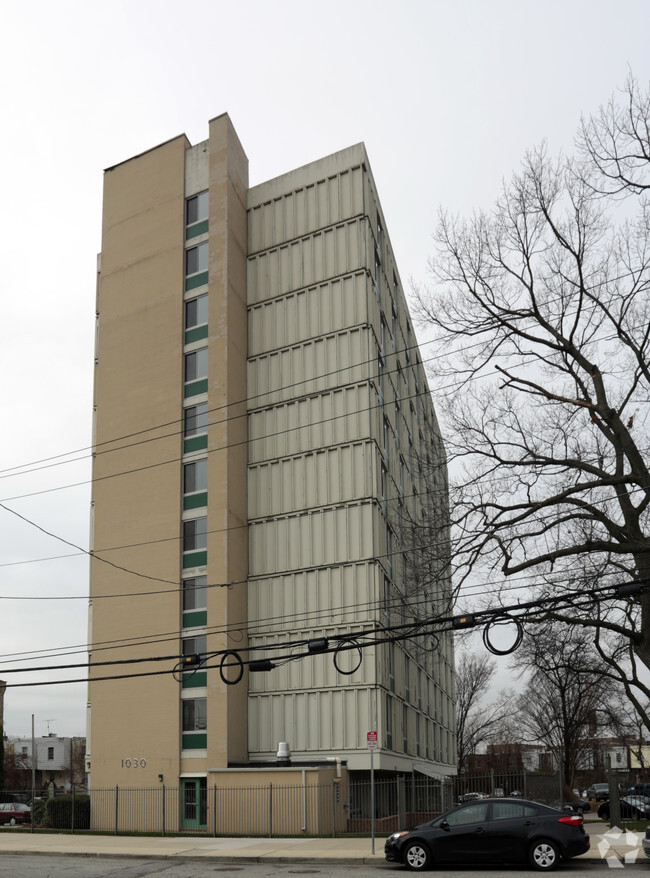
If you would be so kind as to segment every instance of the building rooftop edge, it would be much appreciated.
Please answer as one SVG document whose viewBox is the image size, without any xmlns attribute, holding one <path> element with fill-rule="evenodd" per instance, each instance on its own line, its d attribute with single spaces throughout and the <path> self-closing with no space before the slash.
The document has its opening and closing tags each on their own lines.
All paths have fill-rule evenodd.
<svg viewBox="0 0 650 878">
<path fill-rule="evenodd" d="M 190 148 L 192 145 L 186 135 L 184 133 L 175 136 L 154 146 L 128 158 L 114 164 L 104 169 L 104 173 L 111 171 L 134 160 L 163 147 L 179 139 L 184 139 Z"/>
<path fill-rule="evenodd" d="M 286 172 L 249 188 L 248 193 L 248 207 L 274 198 L 302 185 L 301 180 L 313 182 L 315 169 L 320 165 L 319 175 L 326 176 L 359 164 L 364 164 L 369 168 L 369 160 L 364 142 L 359 142 Z"/>
</svg>

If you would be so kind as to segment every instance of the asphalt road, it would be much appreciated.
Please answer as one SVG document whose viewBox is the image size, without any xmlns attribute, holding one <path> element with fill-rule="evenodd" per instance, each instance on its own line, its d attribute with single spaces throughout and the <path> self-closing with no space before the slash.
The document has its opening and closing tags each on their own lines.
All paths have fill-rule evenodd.
<svg viewBox="0 0 650 878">
<path fill-rule="evenodd" d="M 158 878 L 263 878 L 354 878 L 406 878 L 411 874 L 401 867 L 383 863 L 375 865 L 353 866 L 349 865 L 247 864 L 237 865 L 180 860 L 154 860 L 143 858 L 126 858 L 71 856 L 24 855 L 3 855 L 0 859 L 0 878 Z M 507 867 L 450 867 L 425 873 L 433 878 L 448 876 L 455 878 L 481 878 L 487 874 L 491 878 L 539 878 L 540 873 L 517 866 Z M 552 873 L 567 878 L 585 878 L 589 875 L 610 873 L 610 867 L 602 860 L 576 858 Z M 625 865 L 618 873 L 626 878 L 648 878 L 650 871 L 650 861 L 641 855 L 638 863 Z"/>
</svg>

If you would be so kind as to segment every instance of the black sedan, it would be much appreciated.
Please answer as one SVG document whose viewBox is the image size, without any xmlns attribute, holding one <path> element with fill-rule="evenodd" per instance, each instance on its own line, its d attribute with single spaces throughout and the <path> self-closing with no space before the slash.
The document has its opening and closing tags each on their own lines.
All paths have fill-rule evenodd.
<svg viewBox="0 0 650 878">
<path fill-rule="evenodd" d="M 632 795 L 620 798 L 619 802 L 621 819 L 650 819 L 650 797 L 644 796 Z M 610 816 L 610 803 L 607 801 L 601 804 L 598 809 L 598 817 L 608 820 Z"/>
<path fill-rule="evenodd" d="M 518 798 L 503 798 L 477 801 L 460 806 L 410 830 L 393 833 L 385 843 L 386 861 L 400 863 L 412 870 L 423 870 L 439 864 L 495 864 L 528 863 L 537 870 L 545 871 L 553 869 L 563 860 L 589 851 L 590 841 L 584 829 L 582 816 Z"/>
</svg>

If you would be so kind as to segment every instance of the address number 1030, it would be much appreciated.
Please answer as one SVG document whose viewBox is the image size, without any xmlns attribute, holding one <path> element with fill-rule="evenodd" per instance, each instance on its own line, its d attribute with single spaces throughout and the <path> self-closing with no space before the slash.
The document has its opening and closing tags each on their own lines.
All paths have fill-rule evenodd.
<svg viewBox="0 0 650 878">
<path fill-rule="evenodd" d="M 140 767 L 142 768 L 146 767 L 146 758 L 126 758 L 121 760 L 121 767 L 126 768 L 136 768 Z"/>
</svg>

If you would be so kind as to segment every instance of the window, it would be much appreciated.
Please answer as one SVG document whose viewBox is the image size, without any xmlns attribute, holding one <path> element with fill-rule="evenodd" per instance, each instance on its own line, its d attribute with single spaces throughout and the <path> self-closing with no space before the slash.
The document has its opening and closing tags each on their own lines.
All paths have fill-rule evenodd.
<svg viewBox="0 0 650 878">
<path fill-rule="evenodd" d="M 481 823 L 486 821 L 488 807 L 487 803 L 475 803 L 458 809 L 450 813 L 446 816 L 446 820 L 449 826 L 459 826 L 474 823 Z M 437 825 L 437 820 L 434 825 Z"/>
<path fill-rule="evenodd" d="M 208 243 L 204 242 L 193 247 L 189 248 L 185 251 L 185 273 L 187 277 L 203 272 L 207 272 L 208 268 Z"/>
<path fill-rule="evenodd" d="M 189 383 L 200 379 L 207 378 L 208 372 L 208 349 L 206 347 L 185 355 L 185 382 Z"/>
<path fill-rule="evenodd" d="M 386 534 L 386 549 L 387 547 L 386 563 L 387 571 L 391 579 L 393 576 L 393 572 L 392 557 L 393 553 L 392 542 L 392 532 L 391 528 L 387 525 Z"/>
<path fill-rule="evenodd" d="M 209 198 L 208 191 L 206 190 L 187 199 L 186 204 L 186 225 L 189 226 L 208 218 L 209 208 Z"/>
<path fill-rule="evenodd" d="M 198 698 L 196 699 L 187 699 L 182 701 L 182 712 L 183 732 L 188 732 L 205 731 L 207 728 L 207 698 Z"/>
<path fill-rule="evenodd" d="M 182 656 L 191 656 L 196 655 L 205 656 L 207 649 L 207 641 L 206 634 L 183 639 L 182 644 Z"/>
<path fill-rule="evenodd" d="M 380 259 L 381 259 L 383 247 L 383 229 L 380 216 L 378 212 L 377 217 L 377 251 L 378 249 Z"/>
<path fill-rule="evenodd" d="M 380 299 L 380 289 L 381 267 L 381 261 L 377 250 L 375 247 L 374 264 L 375 292 L 378 302 Z"/>
<path fill-rule="evenodd" d="M 408 752 L 408 708 L 403 704 L 402 713 L 403 749 L 404 754 Z"/>
<path fill-rule="evenodd" d="M 207 576 L 199 576 L 183 580 L 183 611 L 191 611 L 205 609 L 207 606 Z"/>
<path fill-rule="evenodd" d="M 514 803 L 494 802 L 492 808 L 492 820 L 519 819 L 536 816 L 539 811 L 535 808 L 521 803 Z"/>
<path fill-rule="evenodd" d="M 195 405 L 189 406 L 184 409 L 184 431 L 183 452 L 187 454 L 207 449 L 208 441 L 208 403 L 200 403 Z M 186 384 L 185 395 L 191 397 L 206 390 L 201 382 Z M 207 381 L 203 381 L 207 386 Z"/>
<path fill-rule="evenodd" d="M 395 402 L 396 409 L 396 413 L 398 413 L 401 407 L 402 387 L 402 371 L 400 366 L 398 362 L 396 372 Z M 397 429 L 399 433 L 399 421 L 397 421 Z"/>
<path fill-rule="evenodd" d="M 201 403 L 199 404 L 187 407 L 184 411 L 184 434 L 185 438 L 206 433 L 208 425 L 208 403 Z"/>
<path fill-rule="evenodd" d="M 189 463 L 185 464 L 183 468 L 183 488 L 184 494 L 207 491 L 207 457 L 202 459 Z"/>
<path fill-rule="evenodd" d="M 393 715 L 393 705 L 391 695 L 386 695 L 385 705 L 386 713 L 386 747 L 392 750 Z"/>
<path fill-rule="evenodd" d="M 204 294 L 195 298 L 185 301 L 185 328 L 188 329 L 207 323 L 208 319 L 208 295 Z"/>
<path fill-rule="evenodd" d="M 380 321 L 380 351 L 382 362 L 385 357 L 386 353 L 386 343 L 387 327 L 385 319 L 382 313 Z"/>
<path fill-rule="evenodd" d="M 383 597 L 384 611 L 384 624 L 387 628 L 390 624 L 390 583 L 388 578 L 384 577 Z"/>
<path fill-rule="evenodd" d="M 48 747 L 48 760 L 53 760 L 54 758 L 54 747 Z"/>
<path fill-rule="evenodd" d="M 389 465 L 389 447 L 388 440 L 389 428 L 389 424 L 388 420 L 385 416 L 383 419 L 383 451 L 384 455 L 385 463 L 388 468 Z"/>
<path fill-rule="evenodd" d="M 183 522 L 183 551 L 188 552 L 207 549 L 207 516 Z"/>
</svg>

